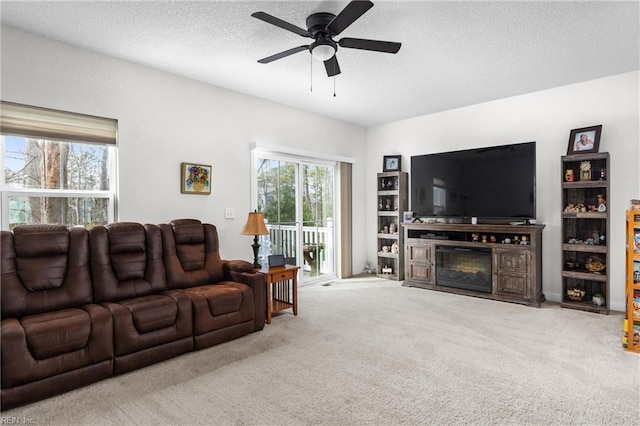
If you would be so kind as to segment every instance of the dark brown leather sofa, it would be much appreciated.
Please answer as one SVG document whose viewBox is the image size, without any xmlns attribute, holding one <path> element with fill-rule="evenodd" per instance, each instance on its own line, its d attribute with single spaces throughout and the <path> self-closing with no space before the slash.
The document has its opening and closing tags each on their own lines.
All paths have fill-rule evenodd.
<svg viewBox="0 0 640 426">
<path fill-rule="evenodd" d="M 182 219 L 158 226 L 124 222 L 86 229 L 61 225 L 29 225 L 16 227 L 12 232 L 1 230 L 1 407 L 6 409 L 38 400 L 173 357 L 185 352 L 218 344 L 263 329 L 265 319 L 266 295 L 264 275 L 254 272 L 252 264 L 244 261 L 225 261 L 220 258 L 217 232 L 214 226 L 192 219 Z"/>
</svg>

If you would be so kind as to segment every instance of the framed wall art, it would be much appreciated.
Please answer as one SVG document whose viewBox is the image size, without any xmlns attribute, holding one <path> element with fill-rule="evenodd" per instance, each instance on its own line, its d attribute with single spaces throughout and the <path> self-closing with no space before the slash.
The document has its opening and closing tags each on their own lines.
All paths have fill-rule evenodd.
<svg viewBox="0 0 640 426">
<path fill-rule="evenodd" d="M 567 154 L 594 153 L 598 152 L 602 127 L 602 125 L 593 126 L 571 130 L 568 147 Z"/>
<path fill-rule="evenodd" d="M 211 192 L 211 177 L 212 167 L 213 166 L 193 163 L 183 162 L 181 164 L 181 193 L 186 194 L 192 194 L 209 195 Z"/>
<path fill-rule="evenodd" d="M 383 172 L 401 171 L 401 155 L 389 155 L 387 156 L 383 156 Z"/>
</svg>

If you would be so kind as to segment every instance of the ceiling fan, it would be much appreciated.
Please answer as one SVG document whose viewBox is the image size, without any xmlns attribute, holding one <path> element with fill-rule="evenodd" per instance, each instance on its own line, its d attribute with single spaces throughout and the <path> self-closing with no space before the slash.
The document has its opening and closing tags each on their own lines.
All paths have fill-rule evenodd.
<svg viewBox="0 0 640 426">
<path fill-rule="evenodd" d="M 353 0 L 337 15 L 326 12 L 320 12 L 309 15 L 306 19 L 306 30 L 264 12 L 255 12 L 251 16 L 304 37 L 315 39 L 311 44 L 299 46 L 258 60 L 259 63 L 265 64 L 291 55 L 306 50 L 310 52 L 312 56 L 324 62 L 327 75 L 331 77 L 341 73 L 336 54 L 338 47 L 357 49 L 396 54 L 399 50 L 402 43 L 355 38 L 343 38 L 337 41 L 332 38 L 338 35 L 359 18 L 373 6 L 372 1 L 365 1 Z"/>
</svg>

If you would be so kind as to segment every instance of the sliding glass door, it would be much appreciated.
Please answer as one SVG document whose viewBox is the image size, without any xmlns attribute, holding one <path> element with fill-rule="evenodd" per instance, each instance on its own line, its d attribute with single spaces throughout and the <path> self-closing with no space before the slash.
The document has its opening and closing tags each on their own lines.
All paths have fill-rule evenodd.
<svg viewBox="0 0 640 426">
<path fill-rule="evenodd" d="M 266 265 L 268 254 L 283 254 L 287 263 L 301 266 L 303 273 L 303 282 L 313 282 L 335 278 L 335 230 L 334 226 L 335 210 L 335 164 L 329 164 L 300 159 L 259 154 L 255 158 L 255 179 L 257 210 L 263 212 L 270 234 L 262 238 L 260 255 L 262 263 Z"/>
</svg>

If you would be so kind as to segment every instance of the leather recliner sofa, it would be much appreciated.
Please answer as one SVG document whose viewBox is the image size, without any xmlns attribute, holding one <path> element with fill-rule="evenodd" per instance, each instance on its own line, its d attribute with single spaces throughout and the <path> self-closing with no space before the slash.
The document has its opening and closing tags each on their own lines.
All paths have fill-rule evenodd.
<svg viewBox="0 0 640 426">
<path fill-rule="evenodd" d="M 20 225 L 12 231 L 1 231 L 1 407 L 5 409 L 35 401 L 170 358 L 189 351 L 214 345 L 263 329 L 265 320 L 266 292 L 264 275 L 255 272 L 251 263 L 243 261 L 225 261 L 220 258 L 216 227 L 193 219 L 183 219 L 157 225 L 123 222 L 87 229 L 60 225 Z"/>
</svg>

